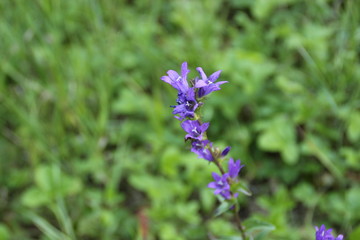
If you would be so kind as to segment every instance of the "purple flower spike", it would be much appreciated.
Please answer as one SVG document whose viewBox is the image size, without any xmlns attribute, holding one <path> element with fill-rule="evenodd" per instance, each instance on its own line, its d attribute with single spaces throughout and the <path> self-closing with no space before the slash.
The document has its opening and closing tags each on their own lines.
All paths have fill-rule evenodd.
<svg viewBox="0 0 360 240">
<path fill-rule="evenodd" d="M 228 154 L 231 149 L 231 147 L 229 146 L 227 147 L 222 151 L 221 156 L 224 157 Z"/>
<path fill-rule="evenodd" d="M 230 178 L 235 179 L 236 179 L 242 167 L 243 169 L 244 165 L 241 165 L 241 161 L 239 160 L 238 159 L 235 163 L 233 158 L 230 158 L 228 164 L 228 169 Z"/>
<path fill-rule="evenodd" d="M 185 137 L 186 141 L 188 139 L 192 139 L 201 141 L 203 137 L 202 133 L 203 134 L 206 131 L 209 126 L 209 123 L 199 124 L 201 123 L 197 120 L 185 120 L 185 121 L 181 123 L 181 127 L 188 133 Z"/>
<path fill-rule="evenodd" d="M 343 235 L 340 235 L 335 238 L 331 233 L 332 231 L 332 229 L 330 229 L 326 230 L 325 225 L 321 225 L 321 228 L 315 227 L 316 231 L 316 240 L 343 240 Z"/>
<path fill-rule="evenodd" d="M 215 181 L 208 184 L 208 187 L 211 188 L 215 189 L 214 194 L 217 195 L 219 194 L 226 199 L 230 199 L 231 197 L 230 186 L 227 180 L 230 174 L 226 173 L 222 176 L 220 176 L 214 172 L 213 171 L 212 175 Z"/>
<path fill-rule="evenodd" d="M 177 101 L 178 105 L 176 106 L 171 106 L 175 108 L 174 109 L 172 113 L 175 115 L 175 114 L 179 114 L 179 117 L 175 116 L 176 119 L 182 120 L 188 117 L 190 118 L 194 118 L 194 113 L 196 109 L 198 106 L 198 104 L 195 98 L 195 93 L 194 88 L 189 88 L 186 93 L 183 93 L 179 92 Z"/>
<path fill-rule="evenodd" d="M 187 62 L 183 62 L 185 63 L 182 63 L 181 72 L 181 76 L 175 71 L 174 70 L 170 70 L 167 72 L 168 76 L 162 76 L 160 79 L 169 84 L 180 92 L 182 93 L 186 93 L 189 88 L 189 86 L 187 80 L 187 75 L 190 71 L 187 67 Z"/>
<path fill-rule="evenodd" d="M 208 140 L 204 140 L 202 141 L 194 141 L 192 142 L 192 146 L 191 151 L 195 153 L 200 157 L 198 158 L 202 158 L 209 161 L 213 161 L 214 160 L 213 156 L 208 148 L 205 147 L 207 146 L 208 144 L 210 148 L 212 147 L 212 143 Z"/>
<path fill-rule="evenodd" d="M 214 73 L 208 78 L 201 67 L 196 68 L 196 69 L 199 73 L 201 75 L 201 79 L 197 79 L 195 84 L 195 88 L 199 88 L 198 95 L 199 99 L 200 98 L 214 91 L 220 90 L 220 85 L 228 82 L 226 81 L 214 82 L 219 78 L 221 71 L 221 70 L 218 71 Z"/>
</svg>

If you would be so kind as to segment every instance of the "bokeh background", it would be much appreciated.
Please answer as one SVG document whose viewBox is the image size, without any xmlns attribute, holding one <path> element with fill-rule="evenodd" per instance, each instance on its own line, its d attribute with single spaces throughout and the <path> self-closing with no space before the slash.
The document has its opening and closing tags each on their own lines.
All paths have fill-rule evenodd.
<svg viewBox="0 0 360 240">
<path fill-rule="evenodd" d="M 243 219 L 252 218 L 268 222 L 276 227 L 266 239 L 303 240 L 314 239 L 314 226 L 323 224 L 345 234 L 347 240 L 360 240 L 360 26 L 360 0 L 176 0 L 172 1 L 158 0 L 99 1 L 91 0 L 63 1 L 40 0 L 36 1 L 2 0 L 0 4 L 0 131 L 0 239 L 141 239 L 156 240 L 218 239 L 236 233 L 231 216 L 211 217 L 219 203 L 207 186 L 214 167 L 190 152 L 178 120 L 174 119 L 168 106 L 176 104 L 176 90 L 159 79 L 169 69 L 179 70 L 182 62 L 187 61 L 191 70 L 190 77 L 196 77 L 195 67 L 201 66 L 207 74 L 222 69 L 221 80 L 230 82 L 209 97 L 204 108 L 204 119 L 211 122 L 208 137 L 219 147 L 232 146 L 231 156 L 246 164 L 240 176 L 254 194 L 250 197 L 241 196 L 241 215 Z"/>
</svg>

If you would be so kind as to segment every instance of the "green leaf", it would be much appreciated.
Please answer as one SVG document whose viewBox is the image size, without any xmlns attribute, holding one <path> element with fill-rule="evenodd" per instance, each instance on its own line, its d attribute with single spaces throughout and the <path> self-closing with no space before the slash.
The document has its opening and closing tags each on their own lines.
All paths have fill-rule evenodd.
<svg viewBox="0 0 360 240">
<path fill-rule="evenodd" d="M 353 187 L 347 191 L 345 196 L 346 200 L 346 208 L 348 212 L 349 210 L 349 214 L 354 220 L 360 218 L 360 200 L 359 202 L 360 196 L 360 187 Z"/>
<path fill-rule="evenodd" d="M 348 135 L 350 140 L 355 143 L 355 142 L 359 140 L 360 136 L 360 114 L 359 112 L 355 112 L 353 113 L 352 113 L 349 119 L 349 123 L 347 131 Z"/>
<path fill-rule="evenodd" d="M 242 181 L 232 184 L 231 190 L 235 192 L 239 192 L 244 194 L 248 196 L 251 196 L 252 194 L 248 187 L 245 185 L 243 181 Z"/>
<path fill-rule="evenodd" d="M 265 239 L 266 235 L 270 232 L 274 230 L 275 230 L 275 226 L 266 222 L 256 219 L 249 219 L 243 222 L 247 235 L 251 235 L 254 239 L 255 240 L 260 240 Z"/>
<path fill-rule="evenodd" d="M 360 238 L 360 225 L 358 225 L 351 233 L 348 240 L 359 240 Z"/>
<path fill-rule="evenodd" d="M 49 239 L 58 240 L 69 240 L 72 239 L 65 234 L 60 231 L 43 218 L 34 214 L 29 214 L 28 216 L 35 224 Z"/>
<path fill-rule="evenodd" d="M 313 186 L 310 184 L 306 182 L 302 182 L 293 189 L 293 194 L 296 199 L 299 200 L 307 206 L 309 207 L 314 206 L 317 202 L 319 197 L 315 191 Z"/>
<path fill-rule="evenodd" d="M 216 217 L 222 214 L 230 209 L 234 204 L 234 203 L 227 201 L 223 201 L 220 205 L 215 211 L 214 213 L 214 217 Z"/>
<path fill-rule="evenodd" d="M 296 141 L 295 131 L 292 122 L 283 116 L 279 116 L 268 122 L 261 128 L 265 128 L 261 134 L 258 140 L 258 144 L 261 149 L 273 152 L 280 152 L 283 159 L 286 163 L 290 164 L 294 164 L 298 161 L 299 150 Z"/>
<path fill-rule="evenodd" d="M 343 156 L 348 166 L 354 169 L 360 170 L 360 151 L 357 149 L 356 149 L 349 147 L 344 147 L 340 149 L 340 152 L 342 156 Z"/>
<path fill-rule="evenodd" d="M 0 239 L 2 240 L 6 240 L 10 239 L 10 234 L 8 229 L 4 224 L 0 224 Z"/>
<path fill-rule="evenodd" d="M 81 188 L 81 183 L 79 179 L 68 176 L 61 172 L 60 167 L 55 165 L 47 166 L 48 165 L 43 165 L 38 167 L 35 171 L 35 181 L 40 190 L 49 194 L 56 195 L 58 194 L 63 195 L 68 195 L 78 193 Z"/>
<path fill-rule="evenodd" d="M 47 203 L 52 199 L 49 196 L 39 189 L 35 187 L 33 187 L 29 189 L 25 191 L 26 192 L 22 195 L 22 199 L 21 200 L 24 205 L 30 207 L 38 207 Z"/>
</svg>

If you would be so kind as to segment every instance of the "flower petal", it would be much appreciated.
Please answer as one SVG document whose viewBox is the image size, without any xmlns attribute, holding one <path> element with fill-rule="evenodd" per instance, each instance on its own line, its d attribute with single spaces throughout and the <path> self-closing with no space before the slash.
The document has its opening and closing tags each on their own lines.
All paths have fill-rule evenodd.
<svg viewBox="0 0 360 240">
<path fill-rule="evenodd" d="M 201 77 L 202 80 L 206 81 L 207 80 L 207 76 L 206 75 L 201 67 L 197 67 L 196 69 L 199 73 Z"/>
<path fill-rule="evenodd" d="M 211 75 L 208 79 L 209 81 L 214 82 L 218 79 L 222 71 L 223 70 L 218 70 L 220 71 L 217 71 L 212 74 Z"/>
</svg>

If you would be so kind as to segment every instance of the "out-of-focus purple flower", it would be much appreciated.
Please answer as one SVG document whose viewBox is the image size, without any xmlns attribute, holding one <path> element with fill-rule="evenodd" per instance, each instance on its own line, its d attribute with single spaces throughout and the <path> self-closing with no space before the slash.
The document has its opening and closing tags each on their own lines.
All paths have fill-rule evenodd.
<svg viewBox="0 0 360 240">
<path fill-rule="evenodd" d="M 187 62 L 183 62 L 181 68 L 181 76 L 175 71 L 174 70 L 170 70 L 167 72 L 168 76 L 162 76 L 160 79 L 169 84 L 180 92 L 182 93 L 186 93 L 189 88 L 189 86 L 187 80 L 187 76 L 190 71 L 187 67 Z"/>
<path fill-rule="evenodd" d="M 229 146 L 227 147 L 222 151 L 221 156 L 224 157 L 228 154 L 231 149 L 231 147 Z"/>
<path fill-rule="evenodd" d="M 230 199 L 231 197 L 230 186 L 227 180 L 229 178 L 229 174 L 227 173 L 221 176 L 213 172 L 212 175 L 215 181 L 208 184 L 208 187 L 211 188 L 215 189 L 214 194 L 217 195 L 219 194 L 226 199 Z"/>
<path fill-rule="evenodd" d="M 243 169 L 244 165 L 241 165 L 241 161 L 239 160 L 238 159 L 235 163 L 233 158 L 230 158 L 228 164 L 228 169 L 230 178 L 235 179 L 236 179 L 242 167 Z"/>
<path fill-rule="evenodd" d="M 193 118 L 194 117 L 194 113 L 198 105 L 197 101 L 196 101 L 194 88 L 188 88 L 188 89 L 185 93 L 179 92 L 177 101 L 178 105 L 171 107 L 174 107 L 173 113 L 174 115 L 179 114 L 179 116 L 175 116 L 176 119 L 182 120 L 188 117 Z"/>
<path fill-rule="evenodd" d="M 214 91 L 220 90 L 220 85 L 228 82 L 226 81 L 214 82 L 219 78 L 221 71 L 221 70 L 215 72 L 208 78 L 201 67 L 199 67 L 195 69 L 200 73 L 201 79 L 196 79 L 195 86 L 195 88 L 199 88 L 198 93 L 198 97 L 200 98 Z"/>
<path fill-rule="evenodd" d="M 205 123 L 201 124 L 200 123 L 198 120 L 185 120 L 185 121 L 181 123 L 181 127 L 188 133 L 185 137 L 186 141 L 188 139 L 192 139 L 201 141 L 203 137 L 203 134 L 207 129 L 209 127 L 209 123 Z"/>
<path fill-rule="evenodd" d="M 212 143 L 208 140 L 198 141 L 197 140 L 192 142 L 192 146 L 191 151 L 195 153 L 200 157 L 198 158 L 202 158 L 209 161 L 213 161 L 214 160 L 213 155 L 212 155 L 210 150 L 206 147 L 209 146 L 210 148 L 212 147 Z"/>
<path fill-rule="evenodd" d="M 343 240 L 343 235 L 340 235 L 335 238 L 332 234 L 332 229 L 328 229 L 328 231 L 325 227 L 325 225 L 321 225 L 321 228 L 315 227 L 316 231 L 316 240 Z"/>
</svg>

